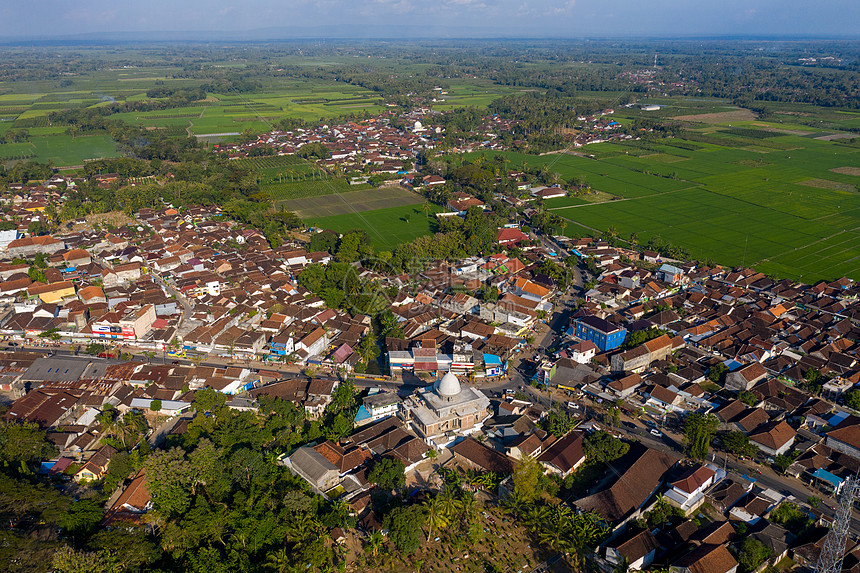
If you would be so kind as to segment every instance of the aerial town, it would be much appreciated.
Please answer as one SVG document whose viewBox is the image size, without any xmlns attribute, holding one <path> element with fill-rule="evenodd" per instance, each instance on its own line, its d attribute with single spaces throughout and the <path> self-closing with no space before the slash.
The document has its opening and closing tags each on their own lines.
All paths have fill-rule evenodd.
<svg viewBox="0 0 860 573">
<path fill-rule="evenodd" d="M 99 3 L 5 1 L 0 7 L 0 573 L 860 573 L 860 47 L 858 2 L 703 3 L 566 0 L 409 2 L 396 1 Z"/>
<path fill-rule="evenodd" d="M 271 461 L 304 481 L 313 493 L 346 506 L 356 529 L 332 528 L 333 544 L 386 529 L 373 493 L 383 487 L 373 469 L 393 459 L 405 488 L 413 492 L 442 487 L 449 475 L 464 475 L 489 509 L 518 494 L 518 468 L 537 463 L 538 473 L 570 492 L 572 510 L 595 517 L 606 529 L 594 548 L 593 564 L 611 571 L 623 562 L 629 570 L 648 569 L 655 560 L 681 572 L 733 573 L 750 554 L 749 538 L 767 548 L 765 563 L 815 563 L 842 486 L 860 469 L 859 356 L 860 286 L 848 278 L 811 285 L 772 279 L 759 272 L 665 257 L 644 247 L 622 247 L 604 238 L 573 239 L 530 231 L 515 216 L 498 230 L 493 253 L 456 260 L 427 260 L 413 273 L 391 274 L 353 262 L 347 274 L 382 293 L 383 336 L 374 317 L 329 306 L 301 277 L 342 260 L 337 250 L 310 251 L 313 235 L 332 232 L 313 228 L 274 249 L 260 232 L 229 219 L 217 207 L 141 208 L 122 224 L 35 236 L 27 232 L 48 208 L 57 209 L 74 180 L 57 177 L 35 184 L 13 186 L 5 218 L 18 226 L 2 233 L 1 391 L 13 401 L 3 419 L 44 430 L 56 454 L 40 461 L 40 472 L 68 488 L 98 482 L 111 474 L 112 460 L 143 436 L 151 449 L 178 442 L 205 416 L 199 397 L 219 395 L 224 408 L 241 412 L 268 412 L 274 399 L 294 404 L 301 419 L 323 421 L 346 392 L 358 396 L 355 409 L 339 409 L 336 428 L 314 439 L 293 441 Z M 421 136 L 378 126 L 372 121 L 313 133 L 269 133 L 257 141 L 218 153 L 242 153 L 265 144 L 287 155 L 308 144 L 338 145 L 330 161 L 358 161 L 402 172 Z M 149 475 L 145 465 L 118 480 L 104 522 L 153 526 Z M 464 217 L 482 201 L 458 192 L 438 217 Z M 400 182 L 431 188 L 441 177 L 410 172 Z M 116 426 L 136 418 L 139 436 L 124 444 Z M 570 270 L 564 284 L 544 271 L 546 259 Z"/>
</svg>

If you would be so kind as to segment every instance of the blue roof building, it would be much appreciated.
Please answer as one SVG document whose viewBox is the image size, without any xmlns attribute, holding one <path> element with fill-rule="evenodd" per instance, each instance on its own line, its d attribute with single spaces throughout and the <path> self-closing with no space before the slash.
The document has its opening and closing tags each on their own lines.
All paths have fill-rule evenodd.
<svg viewBox="0 0 860 573">
<path fill-rule="evenodd" d="M 627 330 L 623 327 L 616 325 L 596 316 L 590 315 L 579 318 L 575 322 L 575 336 L 583 340 L 587 340 L 591 341 L 603 352 L 617 348 L 623 344 L 627 334 Z"/>
</svg>

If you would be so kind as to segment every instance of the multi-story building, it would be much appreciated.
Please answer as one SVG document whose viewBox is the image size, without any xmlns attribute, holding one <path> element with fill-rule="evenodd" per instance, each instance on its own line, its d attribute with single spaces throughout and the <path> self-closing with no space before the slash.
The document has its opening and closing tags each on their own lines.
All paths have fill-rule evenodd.
<svg viewBox="0 0 860 573">
<path fill-rule="evenodd" d="M 156 318 L 155 307 L 150 304 L 137 309 L 132 309 L 124 314 L 116 312 L 107 313 L 91 325 L 93 337 L 121 340 L 135 340 L 143 338 L 151 329 Z"/>
<path fill-rule="evenodd" d="M 579 339 L 592 342 L 603 352 L 619 347 L 625 340 L 627 333 L 626 329 L 622 327 L 611 323 L 599 317 L 592 315 L 579 318 L 575 321 L 575 336 Z"/>
</svg>

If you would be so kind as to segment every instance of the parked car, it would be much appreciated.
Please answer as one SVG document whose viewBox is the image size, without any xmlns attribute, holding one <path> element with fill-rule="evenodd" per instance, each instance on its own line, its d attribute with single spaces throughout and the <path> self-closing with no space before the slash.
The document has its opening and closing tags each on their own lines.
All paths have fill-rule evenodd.
<svg viewBox="0 0 860 573">
<path fill-rule="evenodd" d="M 650 432 L 653 436 L 662 438 L 663 436 L 662 432 L 655 428 L 651 428 Z"/>
</svg>

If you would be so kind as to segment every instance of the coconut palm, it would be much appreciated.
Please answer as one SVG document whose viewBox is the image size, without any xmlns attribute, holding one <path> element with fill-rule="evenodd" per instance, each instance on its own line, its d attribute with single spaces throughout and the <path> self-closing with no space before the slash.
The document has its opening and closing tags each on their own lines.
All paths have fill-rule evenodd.
<svg viewBox="0 0 860 573">
<path fill-rule="evenodd" d="M 379 353 L 379 349 L 375 342 L 371 336 L 365 336 L 360 342 L 356 350 L 361 357 L 365 362 L 369 362 L 376 358 Z"/>
<path fill-rule="evenodd" d="M 122 419 L 116 424 L 115 429 L 116 435 L 122 442 L 124 447 L 128 447 L 129 445 L 137 442 L 146 431 L 148 426 L 145 417 L 141 411 L 130 411 L 123 415 Z"/>
<path fill-rule="evenodd" d="M 456 496 L 454 488 L 447 487 L 435 498 L 439 501 L 442 512 L 446 519 L 450 520 L 459 513 L 462 503 Z"/>
<path fill-rule="evenodd" d="M 542 529 L 538 533 L 538 539 L 541 544 L 544 545 L 553 551 L 563 551 L 567 549 L 570 541 L 565 537 L 564 533 L 560 528 L 554 527 L 547 527 Z"/>
<path fill-rule="evenodd" d="M 268 554 L 265 564 L 265 567 L 278 573 L 285 573 L 289 572 L 291 568 L 290 563 L 290 555 L 285 548 L 282 548 L 275 552 Z"/>
<path fill-rule="evenodd" d="M 427 512 L 428 534 L 427 539 L 428 543 L 432 536 L 434 528 L 438 533 L 438 530 L 448 526 L 448 519 L 442 504 L 441 496 L 437 495 L 437 496 L 429 500 L 425 504 L 425 509 Z"/>
<path fill-rule="evenodd" d="M 460 500 L 461 507 L 460 508 L 463 522 L 468 526 L 469 523 L 473 521 L 477 513 L 477 504 L 475 496 L 471 491 L 464 491 Z"/>
<path fill-rule="evenodd" d="M 118 412 L 112 407 L 105 407 L 105 409 L 96 416 L 96 420 L 99 424 L 101 433 L 105 436 L 115 436 L 116 427 L 118 422 Z"/>
</svg>

